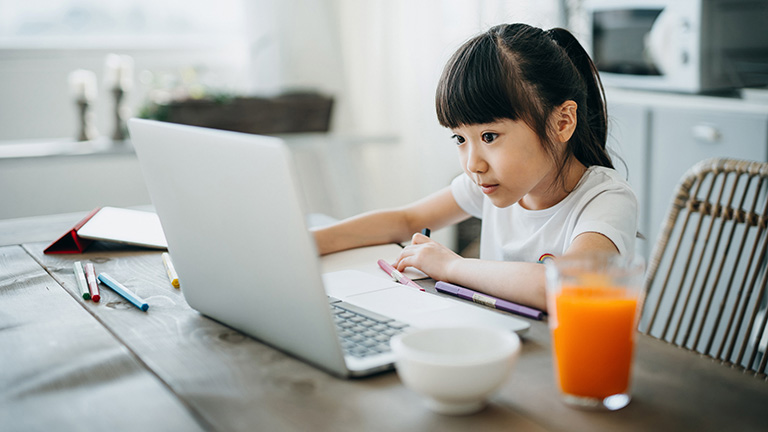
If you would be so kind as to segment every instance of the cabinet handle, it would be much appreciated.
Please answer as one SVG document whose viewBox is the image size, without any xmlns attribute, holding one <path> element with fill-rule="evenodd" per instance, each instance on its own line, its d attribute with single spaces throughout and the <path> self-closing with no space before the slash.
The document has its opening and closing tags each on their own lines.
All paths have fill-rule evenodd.
<svg viewBox="0 0 768 432">
<path fill-rule="evenodd" d="M 700 141 L 712 142 L 716 142 L 720 140 L 722 136 L 721 132 L 719 130 L 716 126 L 705 124 L 700 124 L 692 127 L 691 131 L 694 138 Z"/>
</svg>

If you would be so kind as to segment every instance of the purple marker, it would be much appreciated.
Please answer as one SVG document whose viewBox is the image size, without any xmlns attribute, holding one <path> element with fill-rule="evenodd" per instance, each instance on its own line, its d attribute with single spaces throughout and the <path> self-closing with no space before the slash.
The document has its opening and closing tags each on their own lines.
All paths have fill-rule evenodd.
<svg viewBox="0 0 768 432">
<path fill-rule="evenodd" d="M 517 314 L 529 318 L 540 320 L 543 318 L 543 312 L 537 309 L 524 306 L 508 301 L 500 299 L 459 286 L 442 281 L 438 281 L 435 286 L 436 290 L 440 292 L 452 295 L 497 309 Z"/>
</svg>

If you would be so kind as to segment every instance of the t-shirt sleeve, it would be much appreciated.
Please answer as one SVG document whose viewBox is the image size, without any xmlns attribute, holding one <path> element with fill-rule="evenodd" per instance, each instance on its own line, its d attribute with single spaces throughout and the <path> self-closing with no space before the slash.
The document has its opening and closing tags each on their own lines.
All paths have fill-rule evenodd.
<svg viewBox="0 0 768 432">
<path fill-rule="evenodd" d="M 580 234 L 587 232 L 594 232 L 602 234 L 612 241 L 622 255 L 633 254 L 638 225 L 638 206 L 636 196 L 629 187 L 617 186 L 599 192 L 585 203 L 572 234 L 571 243 Z"/>
<path fill-rule="evenodd" d="M 466 174 L 462 173 L 453 179 L 451 183 L 451 190 L 454 198 L 459 206 L 470 215 L 478 218 L 482 218 L 483 201 L 484 197 L 482 193 L 470 178 Z"/>
</svg>

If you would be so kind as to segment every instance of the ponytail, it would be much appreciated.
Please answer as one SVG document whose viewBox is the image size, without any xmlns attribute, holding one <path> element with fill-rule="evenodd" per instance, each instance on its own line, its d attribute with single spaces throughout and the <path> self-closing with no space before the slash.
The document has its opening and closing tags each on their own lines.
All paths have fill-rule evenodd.
<svg viewBox="0 0 768 432">
<path fill-rule="evenodd" d="M 579 110 L 583 114 L 578 116 L 578 122 L 586 121 L 587 128 L 578 128 L 574 134 L 577 142 L 572 148 L 575 157 L 586 166 L 597 165 L 613 168 L 613 165 L 606 149 L 607 135 L 607 114 L 604 90 L 596 67 L 591 59 L 580 43 L 568 30 L 561 28 L 553 28 L 546 32 L 552 40 L 564 50 L 578 72 L 586 87 L 586 110 Z"/>
</svg>

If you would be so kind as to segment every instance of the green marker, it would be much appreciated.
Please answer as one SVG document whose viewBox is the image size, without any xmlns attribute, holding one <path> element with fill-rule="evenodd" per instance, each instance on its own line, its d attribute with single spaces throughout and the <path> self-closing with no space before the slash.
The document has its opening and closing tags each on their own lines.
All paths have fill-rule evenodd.
<svg viewBox="0 0 768 432">
<path fill-rule="evenodd" d="M 84 271 L 82 265 L 80 261 L 76 261 L 74 264 L 74 271 L 78 287 L 82 296 L 86 300 L 90 300 L 91 296 L 87 284 Z"/>
</svg>

